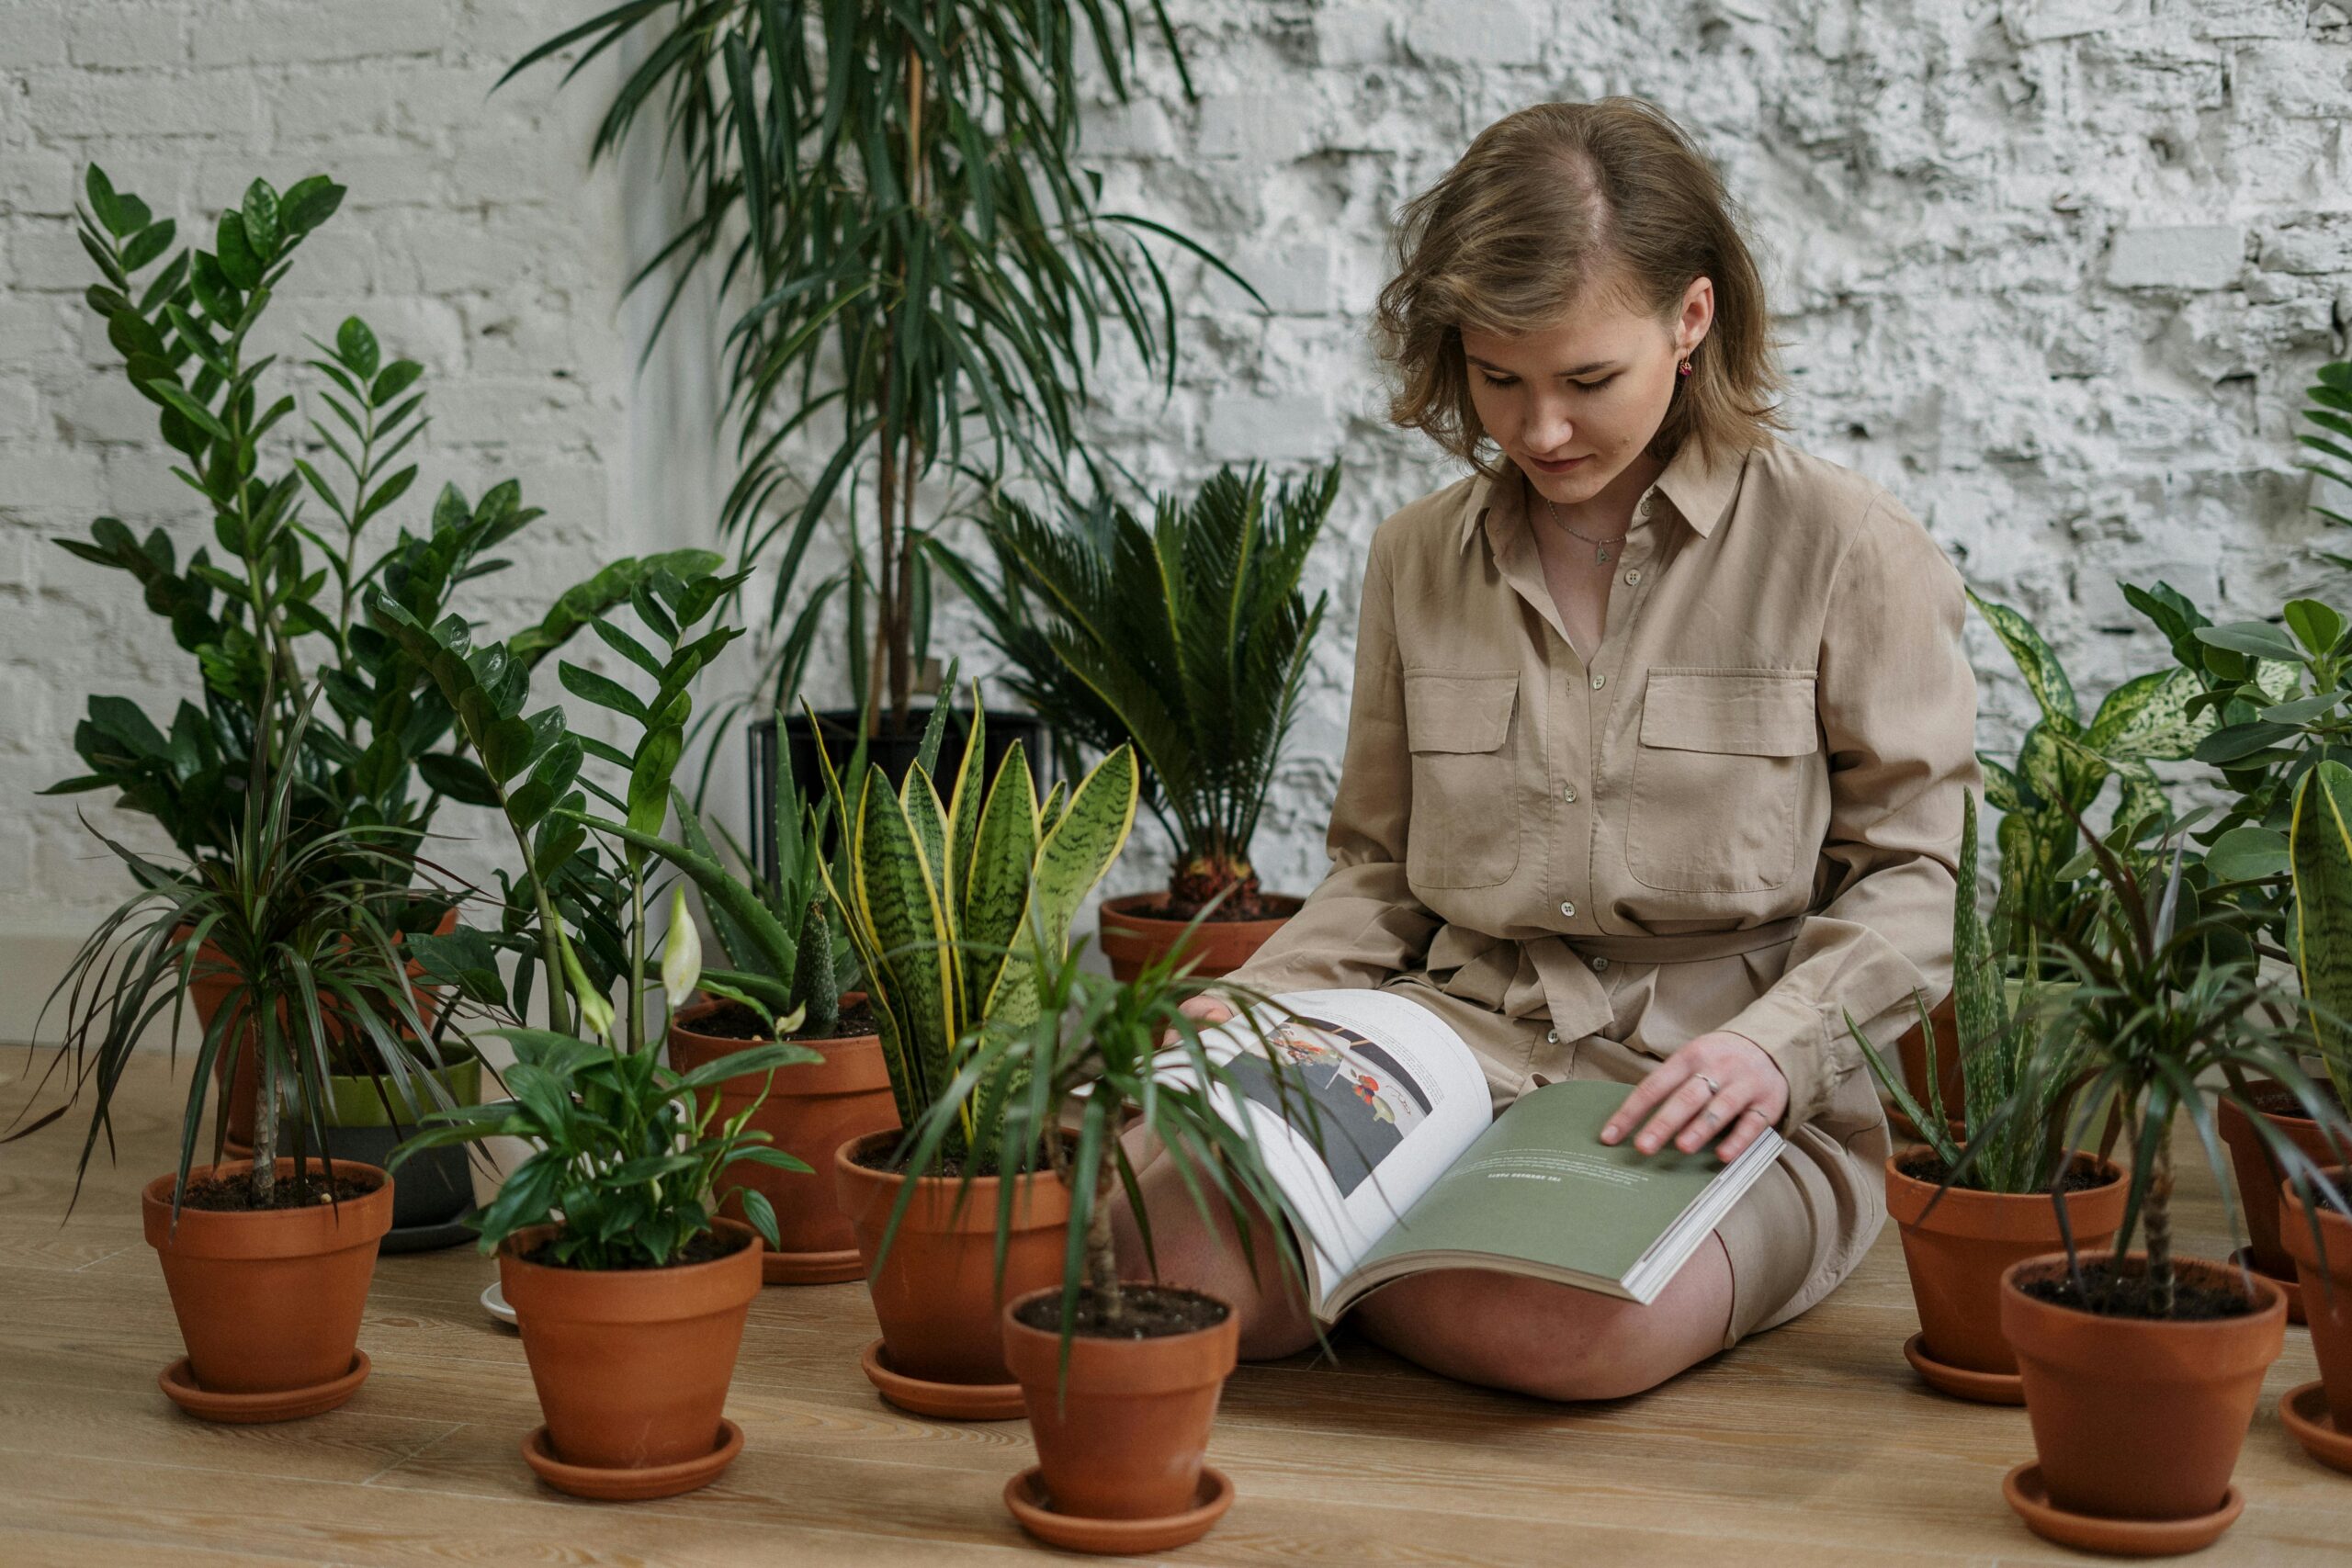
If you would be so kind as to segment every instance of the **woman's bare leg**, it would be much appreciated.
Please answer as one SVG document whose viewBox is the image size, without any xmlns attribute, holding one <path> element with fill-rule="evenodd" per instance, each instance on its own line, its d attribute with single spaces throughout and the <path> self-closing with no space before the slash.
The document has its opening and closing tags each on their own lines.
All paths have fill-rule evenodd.
<svg viewBox="0 0 2352 1568">
<path fill-rule="evenodd" d="M 1710 1238 L 1649 1307 L 1542 1280 L 1483 1269 L 1444 1269 L 1411 1276 L 1377 1291 L 1352 1312 L 1352 1319 L 1374 1342 L 1430 1371 L 1460 1381 L 1561 1402 L 1619 1398 L 1654 1387 L 1722 1349 L 1733 1302 L 1729 1258 L 1719 1238 Z"/>
<path fill-rule="evenodd" d="M 1122 1271 L 1128 1278 L 1151 1278 L 1156 1258 L 1158 1280 L 1211 1294 L 1233 1306 L 1240 1317 L 1240 1356 L 1247 1360 L 1280 1359 L 1306 1348 L 1316 1341 L 1313 1316 L 1291 1280 L 1280 1249 L 1290 1246 L 1283 1233 L 1257 1206 L 1244 1200 L 1250 1249 L 1246 1255 L 1225 1197 L 1210 1183 L 1196 1177 L 1209 1213 L 1204 1217 L 1183 1177 L 1156 1142 L 1139 1132 L 1129 1132 L 1125 1140 L 1150 1224 L 1152 1248 L 1148 1259 L 1141 1232 L 1123 1193 L 1114 1196 L 1114 1222 Z"/>
</svg>

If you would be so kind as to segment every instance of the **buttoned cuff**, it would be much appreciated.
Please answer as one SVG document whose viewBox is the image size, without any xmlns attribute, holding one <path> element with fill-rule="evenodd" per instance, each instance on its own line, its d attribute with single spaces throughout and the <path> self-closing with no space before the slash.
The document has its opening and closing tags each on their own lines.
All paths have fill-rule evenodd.
<svg viewBox="0 0 2352 1568">
<path fill-rule="evenodd" d="M 1812 1121 L 1826 1109 L 1833 1080 L 1829 1072 L 1830 1048 L 1826 1012 L 1818 1005 L 1771 990 L 1757 999 L 1720 1028 L 1751 1041 L 1769 1055 L 1789 1083 L 1789 1103 L 1777 1127 L 1785 1135 Z"/>
</svg>

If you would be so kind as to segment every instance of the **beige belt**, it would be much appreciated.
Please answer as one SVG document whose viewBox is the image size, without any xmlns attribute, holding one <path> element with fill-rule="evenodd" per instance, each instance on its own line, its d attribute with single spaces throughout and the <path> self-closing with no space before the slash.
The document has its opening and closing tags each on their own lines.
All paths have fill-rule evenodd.
<svg viewBox="0 0 2352 1568">
<path fill-rule="evenodd" d="M 1703 931 L 1662 935 L 1563 935 L 1561 939 L 1577 956 L 1616 963 L 1661 964 L 1697 962 L 1750 953 L 1794 940 L 1803 917 L 1792 917 L 1753 927 L 1720 931 Z"/>
<path fill-rule="evenodd" d="M 1448 993 L 1477 1001 L 1515 1019 L 1548 1013 L 1563 1038 L 1577 1037 L 1605 1028 L 1613 1014 L 1609 994 L 1594 972 L 1596 964 L 1670 964 L 1697 962 L 1758 951 L 1794 940 L 1804 918 L 1793 917 L 1741 930 L 1639 936 L 1568 936 L 1558 933 L 1527 940 L 1507 939 L 1451 924 L 1441 927 L 1431 943 L 1424 970 L 1430 983 Z"/>
</svg>

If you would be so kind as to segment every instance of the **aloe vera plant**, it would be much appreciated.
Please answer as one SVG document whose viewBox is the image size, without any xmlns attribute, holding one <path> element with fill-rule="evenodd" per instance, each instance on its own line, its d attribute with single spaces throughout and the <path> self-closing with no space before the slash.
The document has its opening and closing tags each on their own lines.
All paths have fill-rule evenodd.
<svg viewBox="0 0 2352 1568">
<path fill-rule="evenodd" d="M 827 757 L 822 760 L 827 795 L 842 825 L 842 876 L 819 866 L 862 967 L 903 1127 L 918 1127 L 947 1091 L 981 1029 L 1017 1029 L 1038 1016 L 1037 962 L 1060 960 L 1078 906 L 1113 863 L 1132 829 L 1137 798 L 1137 767 L 1132 748 L 1117 746 L 1069 792 L 1057 782 L 1039 804 L 1023 746 L 1011 746 L 983 794 L 984 719 L 976 680 L 969 737 L 950 793 L 944 805 L 932 781 L 947 709 L 935 704 L 917 759 L 895 791 L 879 765 L 870 765 L 851 795 Z M 1003 1096 L 977 1091 L 963 1096 L 954 1134 L 939 1145 L 947 1158 L 994 1160 Z"/>
<path fill-rule="evenodd" d="M 2062 1069 L 2035 1076 L 2033 1095 L 2020 1100 L 2036 1021 L 2036 982 L 2030 978 L 2018 1007 L 2012 1009 L 1998 958 L 1977 905 L 1978 829 L 1975 795 L 1965 797 L 1963 831 L 1953 905 L 1953 998 L 1964 1092 L 1962 1136 L 1953 1137 L 1942 1096 L 1937 1035 L 1923 998 L 1918 1007 L 1927 1055 L 1927 1106 L 1922 1107 L 1849 1013 L 1846 1026 L 1883 1089 L 1912 1122 L 1953 1185 L 1995 1193 L 2029 1193 L 2049 1189 L 2063 1168 L 2064 1153 L 2056 1121 L 2071 1075 Z"/>
<path fill-rule="evenodd" d="M 2290 855 L 2292 871 L 2295 956 L 2314 1047 L 2341 1106 L 2352 1107 L 2352 1038 L 2345 1021 L 2352 1017 L 2352 768 L 2326 759 L 2305 773 L 2296 787 L 2290 824 Z"/>
</svg>

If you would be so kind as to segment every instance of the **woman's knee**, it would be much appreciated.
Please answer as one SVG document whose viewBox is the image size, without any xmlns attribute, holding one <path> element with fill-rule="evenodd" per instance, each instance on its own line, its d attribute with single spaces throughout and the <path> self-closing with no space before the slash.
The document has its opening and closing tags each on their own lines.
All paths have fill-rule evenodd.
<svg viewBox="0 0 2352 1568">
<path fill-rule="evenodd" d="M 1460 1381 L 1557 1403 L 1625 1398 L 1657 1386 L 1719 1348 L 1721 1337 L 1698 1334 L 1689 1301 L 1645 1307 L 1544 1281 L 1484 1271 L 1446 1272 L 1409 1278 L 1369 1299 L 1359 1311 L 1362 1324 L 1375 1341 L 1423 1367 Z"/>
</svg>

